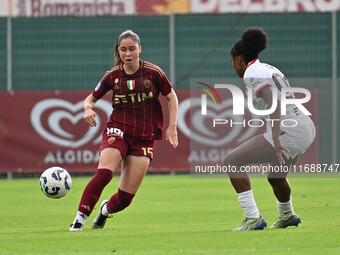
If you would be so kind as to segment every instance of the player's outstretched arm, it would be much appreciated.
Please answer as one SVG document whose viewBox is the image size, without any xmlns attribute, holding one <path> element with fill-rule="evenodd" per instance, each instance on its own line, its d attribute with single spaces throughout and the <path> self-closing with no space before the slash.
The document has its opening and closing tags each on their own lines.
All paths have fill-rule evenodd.
<svg viewBox="0 0 340 255">
<path fill-rule="evenodd" d="M 168 140 L 175 149 L 178 145 L 177 126 L 178 105 L 178 101 L 177 96 L 174 90 L 172 89 L 170 93 L 164 97 L 168 100 L 169 120 L 169 124 L 167 129 L 166 130 L 166 140 Z"/>
</svg>

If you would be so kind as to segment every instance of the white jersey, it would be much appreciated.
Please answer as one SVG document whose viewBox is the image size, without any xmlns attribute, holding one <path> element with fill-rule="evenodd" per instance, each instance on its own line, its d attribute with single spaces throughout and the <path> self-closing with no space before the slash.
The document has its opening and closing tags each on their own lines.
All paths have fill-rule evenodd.
<svg viewBox="0 0 340 255">
<path fill-rule="evenodd" d="M 315 139 L 315 128 L 313 123 L 309 116 L 303 114 L 302 111 L 292 104 L 293 105 L 287 105 L 286 114 L 287 115 L 281 116 L 281 120 L 293 119 L 297 123 L 297 127 L 290 127 L 280 126 L 280 137 L 283 146 L 290 151 L 286 153 L 289 157 L 294 158 L 299 154 L 303 154 Z M 282 72 L 275 67 L 261 62 L 257 59 L 249 63 L 243 78 L 247 88 L 251 88 L 254 108 L 258 110 L 267 110 L 268 108 L 267 104 L 263 98 L 258 96 L 258 92 L 266 86 L 272 86 L 273 88 L 277 88 L 277 97 L 280 102 L 281 98 L 281 87 L 290 87 L 289 82 Z M 274 148 L 274 143 L 272 135 L 272 128 L 270 122 L 267 122 L 267 132 L 263 135 Z M 295 98 L 294 93 L 290 93 L 285 96 L 291 98 Z M 265 119 L 269 119 L 269 116 L 264 116 Z"/>
<path fill-rule="evenodd" d="M 243 79 L 245 83 L 247 88 L 251 88 L 252 93 L 253 105 L 255 109 L 260 110 L 267 110 L 268 106 L 263 98 L 258 96 L 258 92 L 265 87 L 270 86 L 277 89 L 277 98 L 280 102 L 281 98 L 281 89 L 284 87 L 290 87 L 289 81 L 282 72 L 275 67 L 268 64 L 262 63 L 257 58 L 249 63 L 247 68 L 244 74 Z M 299 122 L 310 123 L 311 119 L 307 116 L 302 113 L 299 108 L 292 104 L 287 105 L 286 111 L 286 115 L 281 116 L 281 120 L 286 119 L 299 119 Z M 288 98 L 295 98 L 294 93 L 287 93 L 286 96 Z M 269 119 L 269 116 L 262 116 L 266 119 Z M 268 130 L 270 125 L 267 125 Z"/>
</svg>

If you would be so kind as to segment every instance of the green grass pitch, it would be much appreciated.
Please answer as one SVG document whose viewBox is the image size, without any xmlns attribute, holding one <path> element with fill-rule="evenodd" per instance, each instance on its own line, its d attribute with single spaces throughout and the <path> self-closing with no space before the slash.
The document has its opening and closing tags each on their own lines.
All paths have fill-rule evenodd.
<svg viewBox="0 0 340 255">
<path fill-rule="evenodd" d="M 45 197 L 40 190 L 38 178 L 5 180 L 0 180 L 0 254 L 30 254 L 34 255 L 51 254 L 87 254 L 91 255 L 108 254 L 282 254 L 340 254 L 340 190 L 339 179 L 310 179 L 291 178 L 294 211 L 302 217 L 302 224 L 297 227 L 274 230 L 268 228 L 262 231 L 236 233 L 231 230 L 239 225 L 244 214 L 239 206 L 235 192 L 227 178 L 192 178 L 188 175 L 154 175 L 146 177 L 131 206 L 109 219 L 103 230 L 91 230 L 92 221 L 97 212 L 100 201 L 111 196 L 117 189 L 118 177 L 114 177 L 113 181 L 106 187 L 94 212 L 89 218 L 82 232 L 69 232 L 68 229 L 74 218 L 82 191 L 90 178 L 86 177 L 73 178 L 73 185 L 67 197 L 55 200 Z M 254 178 L 252 184 L 256 200 L 260 211 L 270 226 L 278 216 L 275 199 L 267 180 L 263 178 Z"/>
</svg>

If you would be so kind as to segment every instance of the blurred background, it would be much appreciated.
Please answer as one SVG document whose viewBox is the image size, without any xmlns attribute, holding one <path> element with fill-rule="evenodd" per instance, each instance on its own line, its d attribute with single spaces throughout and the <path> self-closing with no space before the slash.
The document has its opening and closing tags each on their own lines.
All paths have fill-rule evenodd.
<svg viewBox="0 0 340 255">
<path fill-rule="evenodd" d="M 0 13 L 0 173 L 2 177 L 32 173 L 40 173 L 49 166 L 59 165 L 75 173 L 95 172 L 98 159 L 98 141 L 110 109 L 110 98 L 96 109 L 101 122 L 96 131 L 92 131 L 81 122 L 82 112 L 82 101 L 95 87 L 107 70 L 113 67 L 113 45 L 120 33 L 129 28 L 140 36 L 142 47 L 141 59 L 157 64 L 164 70 L 179 96 L 180 103 L 189 97 L 190 80 L 204 78 L 237 78 L 229 60 L 229 51 L 245 29 L 254 26 L 261 26 L 269 37 L 268 47 L 261 55 L 261 60 L 279 68 L 291 81 L 295 79 L 305 88 L 313 90 L 312 96 L 315 109 L 312 113 L 319 135 L 313 146 L 312 153 L 304 160 L 328 164 L 340 162 L 340 108 L 339 104 L 340 92 L 340 0 L 307 0 L 303 1 L 283 0 L 272 1 L 250 0 L 229 1 L 221 0 L 68 0 L 0 0 Z M 179 127 L 180 148 L 173 151 L 165 141 L 157 142 L 155 158 L 150 167 L 150 172 L 189 172 L 190 136 Z M 234 142 L 223 146 L 222 155 L 238 144 Z M 201 160 L 210 152 L 200 150 L 198 154 Z M 162 112 L 167 116 L 165 107 Z"/>
</svg>

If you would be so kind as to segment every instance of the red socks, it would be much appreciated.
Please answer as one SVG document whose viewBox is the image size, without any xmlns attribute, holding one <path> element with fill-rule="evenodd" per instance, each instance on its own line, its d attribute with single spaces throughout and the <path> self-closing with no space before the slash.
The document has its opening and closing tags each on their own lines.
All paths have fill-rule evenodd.
<svg viewBox="0 0 340 255">
<path fill-rule="evenodd" d="M 98 169 L 96 175 L 92 179 L 87 185 L 84 191 L 79 205 L 78 210 L 89 217 L 94 207 L 98 201 L 102 192 L 105 187 L 111 180 L 113 176 L 113 172 L 108 169 Z M 127 207 L 131 204 L 132 200 L 135 195 L 118 189 L 118 192 L 113 195 L 109 200 L 107 204 L 107 208 L 110 213 L 115 213 L 121 211 Z"/>
<path fill-rule="evenodd" d="M 122 189 L 118 189 L 118 192 L 113 195 L 108 201 L 107 206 L 108 211 L 111 213 L 115 213 L 120 211 L 124 209 L 130 205 L 132 201 L 132 200 L 135 195 L 121 190 Z"/>
<path fill-rule="evenodd" d="M 111 170 L 107 169 L 98 169 L 96 174 L 92 179 L 87 185 L 84 191 L 79 205 L 78 210 L 88 216 L 90 216 L 91 213 L 95 205 L 99 199 L 102 192 L 105 187 L 111 180 L 113 176 L 113 172 Z"/>
</svg>

